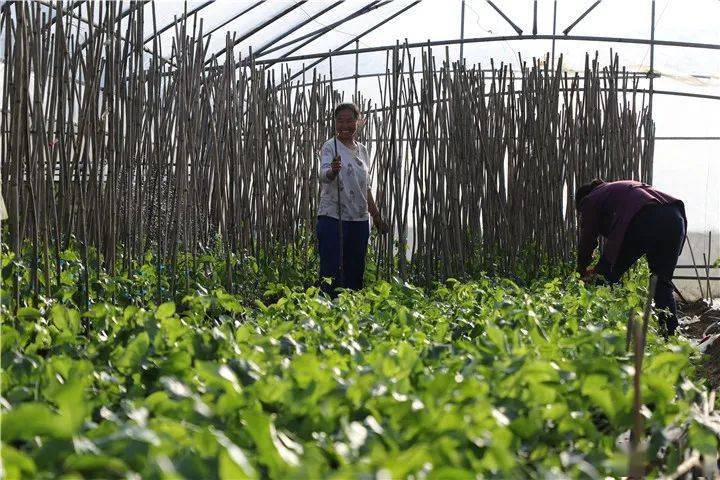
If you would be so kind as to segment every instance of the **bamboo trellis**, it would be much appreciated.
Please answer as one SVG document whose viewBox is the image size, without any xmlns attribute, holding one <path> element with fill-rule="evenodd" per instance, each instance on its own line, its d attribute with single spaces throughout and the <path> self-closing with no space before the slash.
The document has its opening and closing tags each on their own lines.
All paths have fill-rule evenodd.
<svg viewBox="0 0 720 480">
<path fill-rule="evenodd" d="M 94 271 L 125 269 L 151 251 L 157 263 L 169 266 L 177 283 L 185 278 L 177 260 L 211 249 L 227 258 L 227 288 L 232 289 L 232 260 L 240 253 L 287 263 L 308 262 L 307 247 L 312 245 L 318 192 L 318 150 L 331 131 L 331 110 L 343 96 L 315 73 L 296 88 L 284 88 L 291 72 L 267 70 L 252 65 L 240 66 L 231 37 L 226 36 L 227 59 L 223 64 L 209 54 L 202 23 L 195 18 L 177 23 L 169 62 L 162 54 L 156 37 L 149 48 L 142 47 L 145 22 L 142 9 L 133 10 L 120 23 L 120 3 L 100 2 L 97 27 L 91 21 L 85 34 L 61 12 L 49 29 L 40 5 L 15 1 L 0 16 L 4 40 L 0 161 L 2 188 L 10 216 L 8 241 L 17 254 L 29 243 L 36 259 L 31 280 L 36 295 L 60 280 L 61 252 L 76 241 L 85 265 L 84 289 Z M 584 75 L 567 76 L 561 66 L 533 59 L 517 77 L 507 65 L 490 65 L 490 71 L 451 62 L 446 51 L 440 66 L 429 47 L 418 60 L 399 44 L 388 56 L 387 73 L 380 82 L 380 107 L 358 93 L 357 102 L 370 114 L 360 137 L 374 136 L 374 173 L 378 204 L 395 231 L 375 243 L 382 274 L 431 280 L 466 275 L 477 260 L 509 273 L 523 260 L 537 270 L 545 262 L 570 259 L 574 247 L 576 222 L 571 195 L 578 183 L 595 177 L 652 179 L 653 128 L 635 79 L 620 68 L 617 56 L 603 69 L 597 58 L 587 59 Z"/>
<path fill-rule="evenodd" d="M 378 247 L 390 274 L 394 265 L 404 277 L 404 256 L 397 257 L 396 239 L 400 245 L 409 245 L 414 273 L 420 272 L 428 280 L 464 274 L 473 261 L 481 260 L 483 269 L 494 268 L 507 274 L 521 267 L 538 272 L 543 263 L 570 259 L 575 246 L 576 224 L 573 196 L 576 186 L 593 178 L 652 180 L 652 151 L 654 144 L 654 128 L 642 98 L 636 92 L 639 81 L 620 69 L 617 55 L 601 70 L 598 59 L 587 56 L 584 74 L 570 77 L 562 71 L 562 56 L 552 68 L 547 59 L 521 64 L 521 75 L 517 78 L 508 65 L 469 69 L 459 62 L 451 63 L 446 49 L 444 62 L 439 68 L 429 48 L 424 54 L 416 76 L 415 60 L 399 46 L 389 56 L 388 71 L 381 89 L 386 96 L 374 119 L 380 202 L 392 213 L 397 237 Z"/>
</svg>

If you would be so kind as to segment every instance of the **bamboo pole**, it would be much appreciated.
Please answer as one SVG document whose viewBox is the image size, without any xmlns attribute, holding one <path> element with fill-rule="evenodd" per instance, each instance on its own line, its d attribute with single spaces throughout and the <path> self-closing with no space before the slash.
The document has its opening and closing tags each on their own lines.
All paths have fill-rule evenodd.
<svg viewBox="0 0 720 480">
<path fill-rule="evenodd" d="M 293 272 L 299 260 L 309 272 L 318 190 L 316 153 L 332 127 L 332 110 L 337 99 L 333 75 L 306 74 L 297 89 L 281 88 L 293 74 L 288 70 L 263 70 L 250 57 L 242 62 L 233 37 L 226 35 L 227 62 L 221 66 L 208 50 L 209 37 L 195 15 L 176 23 L 170 55 L 174 66 L 163 60 L 158 38 L 142 47 L 146 22 L 157 32 L 155 4 L 146 19 L 142 9 L 134 9 L 119 23 L 120 5 L 107 2 L 57 17 L 50 32 L 37 6 L 17 2 L 0 14 L 5 31 L 0 170 L 10 214 L 8 240 L 17 257 L 34 256 L 31 297 L 61 282 L 63 249 L 78 247 L 84 270 L 80 283 L 83 304 L 90 304 L 101 268 L 110 273 L 126 272 L 149 259 L 159 273 L 153 294 L 158 302 L 192 286 L 198 272 L 221 275 L 228 291 L 247 283 L 240 276 L 251 260 L 267 271 Z M 360 141 L 372 138 L 377 201 L 395 228 L 372 247 L 383 278 L 395 275 L 427 285 L 450 276 L 461 277 L 484 271 L 498 274 L 536 276 L 548 265 L 571 260 L 577 223 L 571 197 L 576 185 L 595 177 L 648 179 L 651 172 L 653 125 L 634 74 L 621 68 L 615 55 L 604 68 L 596 56 L 587 55 L 584 73 L 572 76 L 562 72 L 563 57 L 521 60 L 518 68 L 490 61 L 490 68 L 450 60 L 447 48 L 438 59 L 429 42 L 416 58 L 412 44 L 398 42 L 387 55 L 386 75 L 378 78 L 379 106 L 358 90 L 352 96 L 367 114 Z M 202 263 L 203 253 L 216 253 L 223 261 L 218 274 Z M 16 276 L 12 293 L 16 307 L 29 289 Z M 83 38 L 73 16 L 95 14 Z"/>
</svg>

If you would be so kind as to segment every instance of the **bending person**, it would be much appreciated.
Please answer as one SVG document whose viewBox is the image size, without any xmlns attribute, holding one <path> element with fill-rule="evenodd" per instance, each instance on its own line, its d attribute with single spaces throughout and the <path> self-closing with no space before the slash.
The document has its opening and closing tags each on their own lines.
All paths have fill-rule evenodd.
<svg viewBox="0 0 720 480">
<path fill-rule="evenodd" d="M 320 180 L 321 184 L 317 226 L 318 245 L 320 258 L 320 278 L 329 277 L 333 279 L 331 286 L 321 280 L 321 289 L 333 297 L 338 287 L 356 290 L 362 288 L 370 229 L 369 222 L 370 215 L 379 232 L 386 233 L 389 229 L 381 217 L 370 190 L 369 155 L 366 147 L 355 139 L 358 126 L 362 120 L 359 108 L 354 103 L 344 103 L 337 106 L 334 111 L 334 118 L 336 135 L 325 143 L 321 150 Z M 339 216 L 342 220 L 342 248 L 343 268 L 340 276 L 340 248 Z M 337 182 L 340 182 L 339 199 Z"/>
<path fill-rule="evenodd" d="M 625 272 L 642 256 L 646 257 L 650 270 L 658 278 L 654 299 L 661 323 L 666 328 L 669 335 L 673 334 L 678 325 L 675 300 L 673 296 L 671 279 L 684 243 L 687 225 L 683 202 L 648 185 L 634 181 L 605 182 L 600 179 L 578 187 L 575 198 L 576 208 L 580 215 L 580 228 L 577 263 L 577 269 L 581 276 L 586 277 L 593 273 L 601 275 L 611 284 L 617 283 Z M 587 270 L 592 260 L 592 255 L 598 243 L 598 235 L 605 238 L 604 248 L 595 269 Z"/>
</svg>

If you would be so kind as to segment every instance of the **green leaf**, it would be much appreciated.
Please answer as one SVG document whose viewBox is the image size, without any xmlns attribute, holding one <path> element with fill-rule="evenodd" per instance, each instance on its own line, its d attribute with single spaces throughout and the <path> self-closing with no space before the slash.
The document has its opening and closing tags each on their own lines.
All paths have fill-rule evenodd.
<svg viewBox="0 0 720 480">
<path fill-rule="evenodd" d="M 608 381 L 606 376 L 602 375 L 592 374 L 585 378 L 582 386 L 581 393 L 591 399 L 594 404 L 602 409 L 609 416 L 613 418 L 617 410 L 611 395 L 611 388 L 608 388 Z"/>
<path fill-rule="evenodd" d="M 51 314 L 51 322 L 57 327 L 60 332 L 59 338 L 66 342 L 72 341 L 81 331 L 80 313 L 73 309 L 69 309 L 61 305 L 57 304 L 52 307 Z"/>
<path fill-rule="evenodd" d="M 257 473 L 248 459 L 244 451 L 220 432 L 214 431 L 216 437 L 218 442 L 222 447 L 219 457 L 219 476 L 221 480 L 241 480 L 257 478 Z"/>
<path fill-rule="evenodd" d="M 86 403 L 84 394 L 87 377 L 83 378 L 69 378 L 67 383 L 56 386 L 48 396 L 59 406 L 59 417 L 58 421 L 62 423 L 67 430 L 75 432 L 79 430 L 87 416 L 91 412 L 91 407 Z"/>
<path fill-rule="evenodd" d="M 17 317 L 24 320 L 32 320 L 37 319 L 42 317 L 41 312 L 37 309 L 33 307 L 23 307 L 18 309 Z"/>
<path fill-rule="evenodd" d="M 74 454 L 69 456 L 64 463 L 64 467 L 66 471 L 75 471 L 83 473 L 93 478 L 104 478 L 121 476 L 129 470 L 127 466 L 121 459 L 107 455 L 94 453 L 92 454 Z"/>
<path fill-rule="evenodd" d="M 167 302 L 160 305 L 157 309 L 155 314 L 157 319 L 162 319 L 170 317 L 174 315 L 176 310 L 176 305 L 172 302 Z"/>
<path fill-rule="evenodd" d="M 69 427 L 69 424 L 62 419 L 59 415 L 52 411 L 48 405 L 36 402 L 33 402 L 20 405 L 6 412 L 2 416 L 2 433 L 3 441 L 7 442 L 19 439 L 29 440 L 36 436 L 45 436 L 59 438 L 69 438 L 73 433 Z"/>
<path fill-rule="evenodd" d="M 286 474 L 290 466 L 297 466 L 299 463 L 299 457 L 297 453 L 282 444 L 278 437 L 274 427 L 267 415 L 259 411 L 247 412 L 243 417 L 247 426 L 247 429 L 253 439 L 259 454 L 259 461 L 269 468 L 271 478 L 281 478 Z"/>
<path fill-rule="evenodd" d="M 503 349 L 505 345 L 505 334 L 500 329 L 496 327 L 491 325 L 487 325 L 486 330 L 487 335 L 491 342 L 501 349 Z"/>
<path fill-rule="evenodd" d="M 227 450 L 221 450 L 219 457 L 219 478 L 222 480 L 242 480 L 249 479 L 254 477 L 249 476 L 236 460 L 231 455 Z"/>
<path fill-rule="evenodd" d="M 9 480 L 25 478 L 35 478 L 37 474 L 37 468 L 32 458 L 25 453 L 18 450 L 3 442 L 0 451 L 4 473 L 4 478 Z"/>
<path fill-rule="evenodd" d="M 120 350 L 119 357 L 116 363 L 117 368 L 125 372 L 129 372 L 137 370 L 140 364 L 147 352 L 150 344 L 148 332 L 142 332 L 132 339 L 125 348 Z"/>
</svg>

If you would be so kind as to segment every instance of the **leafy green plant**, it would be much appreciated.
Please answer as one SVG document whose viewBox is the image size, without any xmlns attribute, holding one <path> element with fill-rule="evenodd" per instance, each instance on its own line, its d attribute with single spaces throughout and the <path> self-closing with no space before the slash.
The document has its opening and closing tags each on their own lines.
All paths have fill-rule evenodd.
<svg viewBox="0 0 720 480">
<path fill-rule="evenodd" d="M 342 478 L 373 475 L 395 478 L 540 477 L 626 474 L 627 458 L 615 441 L 632 426 L 632 360 L 625 351 L 625 326 L 629 312 L 640 309 L 647 293 L 643 276 L 631 277 L 622 288 L 589 287 L 574 276 L 519 285 L 515 281 L 478 276 L 476 281 L 450 280 L 428 291 L 400 281 L 377 283 L 360 292 L 342 294 L 332 302 L 315 289 L 268 283 L 252 302 L 219 288 L 194 287 L 179 300 L 155 305 L 150 296 L 116 305 L 98 301 L 85 312 L 61 298 L 21 309 L 13 317 L 3 305 L 1 388 L 3 463 L 7 478 L 55 478 L 64 475 L 86 478 L 118 478 L 134 474 L 147 478 Z M 652 324 L 649 331 L 648 356 L 642 382 L 648 444 L 645 460 L 650 475 L 674 471 L 690 447 L 709 456 L 718 447 L 717 418 L 706 415 L 707 390 L 694 376 L 691 347 L 681 341 L 665 345 Z M 151 286 L 150 276 L 137 283 Z"/>
</svg>

